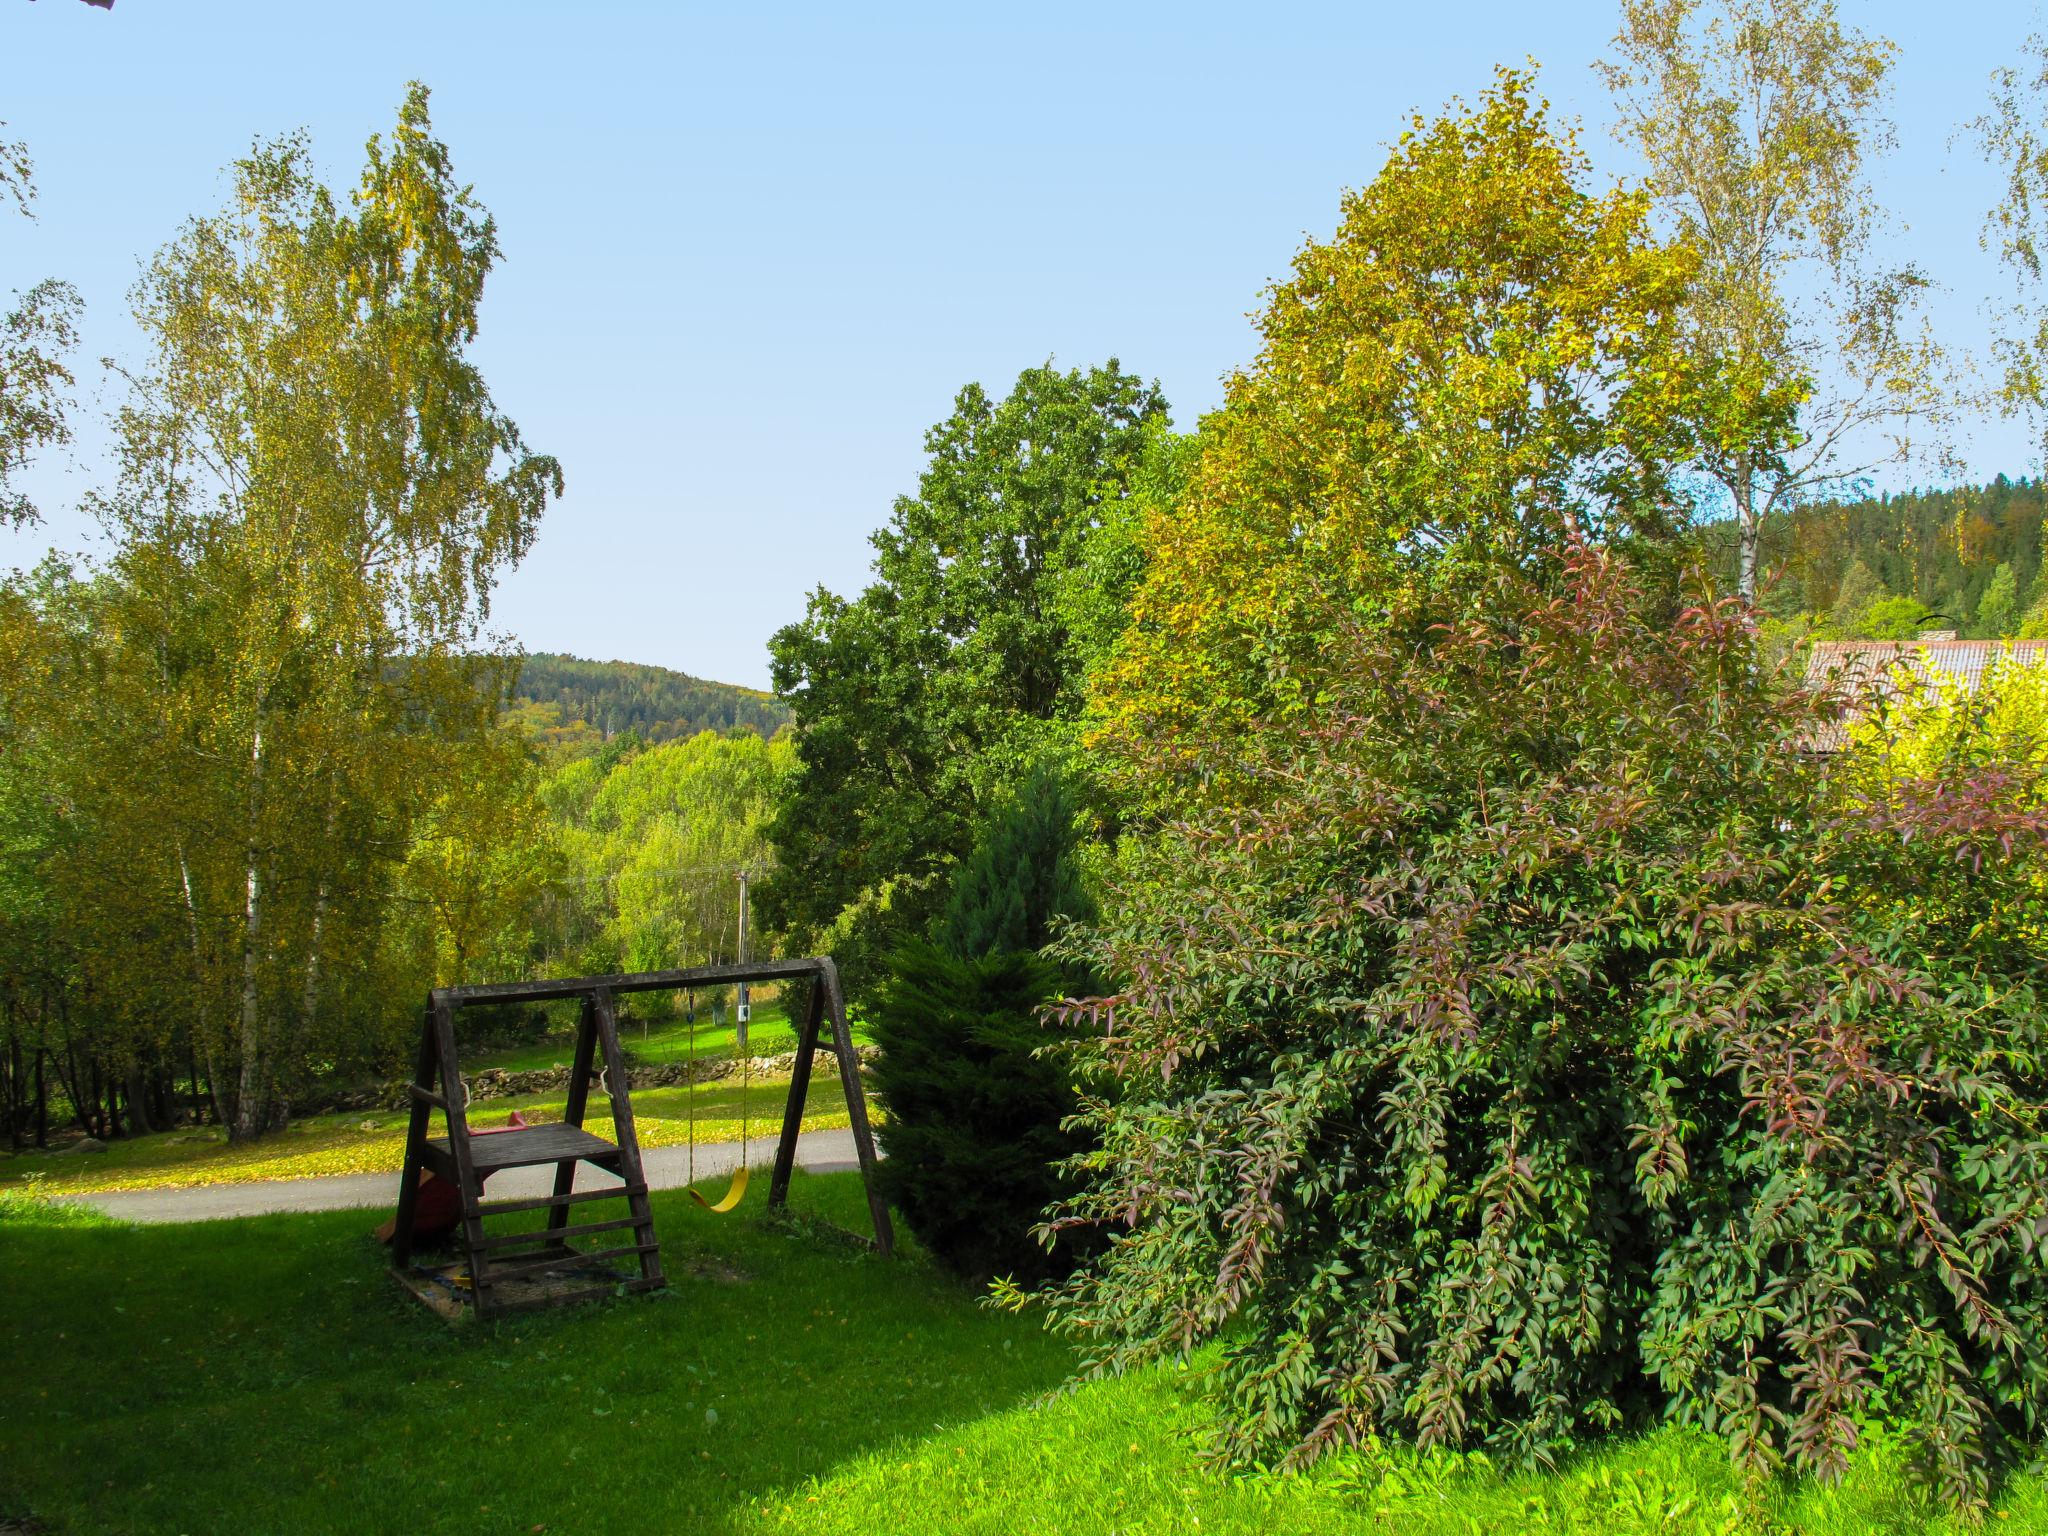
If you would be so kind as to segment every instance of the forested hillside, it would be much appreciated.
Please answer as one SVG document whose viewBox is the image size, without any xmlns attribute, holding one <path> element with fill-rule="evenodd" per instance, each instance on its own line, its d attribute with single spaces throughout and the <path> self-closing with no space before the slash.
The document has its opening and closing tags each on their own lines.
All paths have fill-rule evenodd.
<svg viewBox="0 0 2048 1536">
<path fill-rule="evenodd" d="M 1762 529 L 1763 607 L 1780 618 L 1810 613 L 1846 637 L 1900 638 L 1925 622 L 1975 638 L 1997 638 L 2048 625 L 2048 581 L 2042 580 L 2043 524 L 2048 515 L 2048 488 L 2041 480 L 1999 478 L 1987 485 L 1858 500 L 1821 502 L 1766 519 Z M 1736 580 L 1736 557 L 1732 525 L 1714 525 L 1728 587 Z"/>
<path fill-rule="evenodd" d="M 735 685 L 704 680 L 657 666 L 617 661 L 594 661 L 563 654 L 535 653 L 526 657 L 514 696 L 513 722 L 547 745 L 596 745 L 632 730 L 650 744 L 692 736 L 706 729 L 724 732 L 740 727 L 769 737 L 789 719 L 787 708 L 767 694 Z"/>
</svg>

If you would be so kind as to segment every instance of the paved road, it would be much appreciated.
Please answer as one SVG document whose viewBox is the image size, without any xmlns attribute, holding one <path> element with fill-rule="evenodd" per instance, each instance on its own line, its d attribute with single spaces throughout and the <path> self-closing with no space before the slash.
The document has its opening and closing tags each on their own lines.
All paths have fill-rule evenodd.
<svg viewBox="0 0 2048 1536">
<path fill-rule="evenodd" d="M 82 1194 L 59 1197 L 89 1204 L 118 1219 L 144 1224 L 192 1222 L 276 1213 L 362 1208 L 395 1209 L 398 1175 L 394 1172 L 190 1187 Z M 798 1139 L 797 1166 L 818 1173 L 845 1171 L 858 1166 L 851 1130 L 840 1129 L 805 1133 Z M 677 1188 L 689 1182 L 689 1149 L 685 1146 L 643 1148 L 641 1159 L 652 1189 Z M 545 1195 L 552 1191 L 553 1167 L 508 1169 L 491 1177 L 486 1191 L 491 1199 L 510 1199 Z M 699 1146 L 694 1163 L 698 1180 L 728 1174 L 739 1164 L 739 1142 Z M 757 1137 L 747 1143 L 748 1161 L 762 1178 L 773 1161 L 775 1137 Z M 618 1181 L 587 1164 L 578 1164 L 578 1188 L 594 1188 Z"/>
</svg>

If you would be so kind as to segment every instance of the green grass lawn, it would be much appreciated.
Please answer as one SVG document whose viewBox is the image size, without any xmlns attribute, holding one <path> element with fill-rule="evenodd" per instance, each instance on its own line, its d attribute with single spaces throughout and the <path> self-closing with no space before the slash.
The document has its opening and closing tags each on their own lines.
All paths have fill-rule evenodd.
<svg viewBox="0 0 2048 1536">
<path fill-rule="evenodd" d="M 230 1146 L 219 1128 L 209 1126 L 117 1140 L 100 1153 L 0 1154 L 0 1188 L 17 1187 L 32 1179 L 51 1192 L 78 1193 L 150 1187 L 241 1182 L 346 1173 L 396 1171 L 401 1167 L 408 1115 L 400 1110 L 310 1116 L 282 1132 L 245 1146 Z M 706 1143 L 741 1139 L 743 1088 L 747 1126 L 754 1137 L 778 1130 L 789 1081 L 787 1074 L 743 1084 L 735 1079 L 702 1084 L 695 1089 L 696 1140 Z M 681 1086 L 636 1091 L 632 1100 L 639 1138 L 644 1148 L 681 1144 L 689 1139 L 693 1090 Z M 841 1128 L 850 1123 L 837 1071 L 813 1070 L 803 1129 Z M 473 1125 L 501 1125 L 515 1108 L 532 1120 L 560 1120 L 565 1093 L 475 1101 L 470 1112 Z M 594 1090 L 585 1121 L 601 1134 L 609 1134 L 609 1106 Z M 444 1132 L 439 1114 L 433 1117 L 434 1135 Z"/>
<path fill-rule="evenodd" d="M 115 1140 L 103 1153 L 0 1153 L 0 1190 L 34 1181 L 53 1191 L 74 1193 L 268 1180 L 347 1173 L 396 1171 L 401 1165 L 407 1114 L 378 1110 L 312 1115 L 295 1120 L 284 1132 L 249 1146 L 231 1147 L 218 1127 L 202 1126 Z M 690 1137 L 690 1089 L 674 1087 L 638 1090 L 632 1100 L 643 1146 L 679 1145 Z M 621 1022 L 622 1045 L 633 1062 L 654 1064 L 689 1060 L 693 1027 L 679 1017 L 639 1020 L 629 1016 Z M 696 1140 L 727 1143 L 742 1138 L 741 1083 L 722 1080 L 695 1089 Z M 465 1071 L 494 1067 L 520 1072 L 568 1065 L 573 1053 L 572 1018 L 558 1037 L 464 1056 Z M 793 1051 L 797 1037 L 778 996 L 756 1003 L 748 1053 L 758 1058 Z M 804 1130 L 842 1128 L 850 1122 L 837 1074 L 828 1068 L 814 1070 Z M 560 1119 L 566 1094 L 559 1092 L 479 1101 L 471 1109 L 477 1124 L 500 1125 L 513 1108 L 536 1120 Z M 752 1135 L 778 1127 L 789 1080 L 785 1074 L 751 1081 L 746 1105 Z M 698 1059 L 729 1058 L 737 1046 L 732 1022 L 714 1027 L 707 1004 L 693 1029 Z M 602 1095 L 593 1091 L 589 1118 L 601 1132 L 610 1114 Z M 855 1022 L 854 1039 L 867 1044 L 867 1035 Z"/>
<path fill-rule="evenodd" d="M 610 1532 L 1170 1533 L 1475 1532 L 1908 1533 L 1950 1528 L 1915 1513 L 1885 1449 L 1863 1455 L 1844 1489 L 1788 1485 L 1745 1494 L 1716 1444 L 1672 1431 L 1613 1445 L 1546 1477 L 1502 1477 L 1471 1461 L 1354 1456 L 1300 1478 L 1226 1477 L 1202 1469 L 1193 1446 L 1200 1415 L 1185 1374 L 1157 1371 L 1040 1402 L 1067 1372 L 1069 1354 L 1028 1319 L 991 1311 L 909 1251 L 888 1262 L 811 1228 L 764 1223 L 757 1204 L 720 1219 L 673 1193 L 654 1200 L 671 1291 L 480 1326 L 449 1327 L 400 1294 L 384 1274 L 366 1212 L 276 1217 L 184 1227 L 125 1228 L 16 1197 L 0 1203 L 0 1513 L 63 1533 Z M 858 1181 L 845 1175 L 796 1180 L 794 1206 L 856 1230 L 863 1225 Z M 1990 1526 L 2003 1532 L 2048 1530 L 2048 1494 L 2031 1479 L 2004 1490 Z"/>
<path fill-rule="evenodd" d="M 638 994 L 626 999 L 626 1010 L 619 1022 L 621 1043 L 630 1061 L 639 1064 L 662 1064 L 733 1056 L 736 1049 L 736 1028 L 728 1005 L 721 1024 L 714 1022 L 709 1002 L 701 1002 L 694 1026 L 679 1012 L 670 1013 L 658 994 L 654 1002 Z M 496 1068 L 517 1072 L 569 1066 L 574 1052 L 574 1015 L 568 1010 L 560 1010 L 560 1025 L 542 1040 L 464 1054 L 465 1070 Z M 787 1015 L 781 994 L 762 988 L 756 990 L 749 1035 L 749 1054 L 768 1057 L 793 1050 L 796 1044 L 796 1025 Z M 850 1020 L 850 1030 L 857 1043 L 871 1043 L 858 1017 Z"/>
</svg>

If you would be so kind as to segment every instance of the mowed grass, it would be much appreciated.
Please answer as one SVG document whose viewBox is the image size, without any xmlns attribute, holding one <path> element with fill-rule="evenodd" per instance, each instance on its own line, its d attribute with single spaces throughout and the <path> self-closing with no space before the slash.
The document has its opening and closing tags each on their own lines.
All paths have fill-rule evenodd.
<svg viewBox="0 0 2048 1536">
<path fill-rule="evenodd" d="M 663 994 L 629 996 L 618 1026 L 622 1047 L 630 1062 L 655 1065 L 728 1058 L 737 1053 L 737 1028 L 728 998 L 716 1023 L 710 1001 L 701 1000 L 693 1023 L 679 1006 L 671 1006 Z M 542 1040 L 464 1053 L 463 1064 L 467 1072 L 495 1068 L 517 1072 L 568 1066 L 574 1056 L 574 1010 L 557 1007 L 558 1025 Z M 796 1023 L 788 1016 L 786 999 L 777 989 L 756 988 L 749 1029 L 748 1054 L 761 1058 L 794 1051 L 797 1041 Z M 850 1031 L 857 1044 L 872 1043 L 858 1016 L 850 1018 Z"/>
<path fill-rule="evenodd" d="M 269 1137 L 241 1146 L 229 1145 L 222 1130 L 209 1126 L 116 1140 L 99 1153 L 0 1154 L 0 1189 L 33 1181 L 53 1193 L 91 1193 L 125 1189 L 245 1182 L 337 1174 L 396 1171 L 401 1167 L 408 1117 L 405 1112 L 383 1110 L 310 1116 Z M 643 1148 L 682 1144 L 690 1138 L 693 1092 L 696 1139 L 701 1143 L 740 1141 L 743 1122 L 755 1137 L 779 1128 L 789 1086 L 788 1074 L 741 1083 L 737 1077 L 701 1085 L 638 1090 L 631 1096 L 636 1126 Z M 843 1087 L 829 1063 L 813 1070 L 802 1128 L 807 1131 L 846 1127 L 849 1122 Z M 502 1126 L 515 1108 L 533 1122 L 561 1119 L 565 1092 L 475 1101 L 469 1111 L 472 1126 Z M 585 1122 L 599 1134 L 610 1136 L 610 1108 L 604 1095 L 592 1089 Z M 438 1112 L 433 1118 L 433 1135 L 445 1132 Z"/>
<path fill-rule="evenodd" d="M 816 1226 L 704 1214 L 677 1193 L 655 1197 L 671 1291 L 483 1325 L 447 1326 L 396 1291 L 359 1211 L 151 1229 L 107 1225 L 75 1210 L 0 1199 L 0 1513 L 66 1533 L 573 1532 L 1232 1533 L 1417 1532 L 1922 1533 L 1962 1528 L 1915 1505 L 1888 1444 L 1864 1454 L 1842 1489 L 1787 1484 L 1746 1491 L 1715 1443 L 1675 1431 L 1613 1444 L 1546 1476 L 1503 1477 L 1472 1459 L 1349 1456 L 1302 1477 L 1220 1476 L 1199 1463 L 1193 1374 L 1157 1370 L 1045 1401 L 1071 1359 L 1028 1318 L 990 1311 L 910 1250 L 884 1261 Z M 864 1214 L 856 1178 L 798 1178 L 791 1200 L 801 1214 L 860 1230 Z M 2036 1479 L 2004 1489 L 1989 1525 L 2004 1532 L 2048 1529 L 2048 1500 Z"/>
</svg>

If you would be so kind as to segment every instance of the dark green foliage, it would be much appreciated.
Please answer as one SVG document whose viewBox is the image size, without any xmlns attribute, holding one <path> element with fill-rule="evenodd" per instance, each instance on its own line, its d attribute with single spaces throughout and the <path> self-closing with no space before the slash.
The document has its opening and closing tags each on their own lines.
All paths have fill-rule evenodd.
<svg viewBox="0 0 2048 1536">
<path fill-rule="evenodd" d="M 897 950 L 869 1023 L 881 1055 L 873 1070 L 873 1087 L 888 1116 L 881 1172 L 885 1191 L 925 1247 L 953 1270 L 975 1281 L 1003 1274 L 1027 1282 L 1067 1270 L 1076 1244 L 1069 1240 L 1050 1253 L 1031 1238 L 1030 1229 L 1062 1189 L 1055 1165 L 1079 1150 L 1083 1140 L 1058 1128 L 1075 1106 L 1064 1063 L 1036 1055 L 1050 1038 L 1039 1022 L 1040 1007 L 1059 988 L 1058 968 L 1026 951 L 1004 951 L 962 960 L 926 942 L 914 941 Z"/>
<path fill-rule="evenodd" d="M 1105 1233 L 1106 1253 L 1049 1294 L 1056 1320 L 1088 1348 L 1090 1371 L 1114 1370 L 1220 1339 L 1218 1450 L 1234 1459 L 1302 1461 L 1380 1431 L 1541 1461 L 1592 1431 L 1669 1416 L 1724 1436 L 1744 1464 L 1838 1472 L 1866 1414 L 1913 1426 L 1920 1464 L 1957 1500 L 1979 1500 L 1995 1457 L 2048 1411 L 2048 1063 L 2039 942 L 2048 925 L 2048 813 L 2036 771 L 1956 757 L 1925 778 L 1860 777 L 1798 750 L 1822 706 L 1762 667 L 1739 608 L 1703 600 L 1672 623 L 1653 611 L 1614 557 L 1582 552 L 1506 576 L 1463 598 L 1400 599 L 1373 623 L 1332 622 L 1316 722 L 1267 731 L 1238 769 L 1258 790 L 1132 851 L 1079 955 L 1119 990 L 1063 1009 L 1097 1137 L 1052 1228 Z"/>
<path fill-rule="evenodd" d="M 1886 593 L 1912 598 L 1968 637 L 1995 637 L 2011 619 L 2048 595 L 2042 575 L 2044 519 L 2048 519 L 2048 483 L 2002 476 L 1983 486 L 1816 503 L 1766 518 L 1761 529 L 1764 606 L 1782 618 L 1801 611 L 1834 616 L 1839 625 L 1849 573 L 1859 565 L 1881 593 L 1866 592 L 1849 607 L 1858 610 L 1873 596 Z M 1733 588 L 1736 557 L 1732 523 L 1705 524 L 1701 530 L 1726 586 Z"/>
<path fill-rule="evenodd" d="M 951 899 L 940 917 L 935 936 L 941 946 L 955 956 L 969 959 L 1001 951 L 1040 951 L 1051 939 L 1055 916 L 1085 921 L 1094 915 L 1075 856 L 1077 802 L 1054 771 L 1042 764 L 1029 775 L 1014 801 L 999 814 L 955 874 Z"/>
<path fill-rule="evenodd" d="M 1102 589 L 1130 574 L 1095 546 L 1105 527 L 1122 550 L 1128 531 L 1121 511 L 1166 411 L 1157 391 L 1112 361 L 1090 370 L 1027 369 L 1004 399 L 970 384 L 925 439 L 929 460 L 915 495 L 898 499 L 888 525 L 873 534 L 875 582 L 855 600 L 816 591 L 804 619 L 779 631 L 771 641 L 774 686 L 799 725 L 798 765 L 779 803 L 772 829 L 779 869 L 759 893 L 763 920 L 804 943 L 830 944 L 853 995 L 860 997 L 897 939 L 927 931 L 946 897 L 946 872 L 971 849 L 979 810 L 1018 783 L 1033 763 L 1068 740 L 1081 709 L 1088 645 L 1100 642 Z"/>
<path fill-rule="evenodd" d="M 724 732 L 743 728 L 769 737 L 790 719 L 786 708 L 772 697 L 746 687 L 703 680 L 657 666 L 616 661 L 600 662 L 567 655 L 536 653 L 525 656 L 513 701 L 555 705 L 563 722 L 587 722 L 602 740 L 633 731 L 651 745 L 708 730 Z"/>
<path fill-rule="evenodd" d="M 1093 914 L 1076 865 L 1076 807 L 1055 771 L 1042 765 L 1031 772 L 1019 794 L 1001 805 L 956 874 L 935 944 L 915 941 L 898 948 L 870 1020 L 882 1056 L 875 1070 L 875 1092 L 888 1111 L 886 1186 L 922 1243 L 956 1270 L 979 1280 L 996 1274 L 1032 1280 L 1067 1271 L 1080 1244 L 1069 1238 L 1049 1253 L 1030 1237 L 1031 1229 L 1063 1187 L 1053 1165 L 1081 1151 L 1086 1140 L 1060 1128 L 1078 1107 L 1063 1059 L 1043 1050 L 1057 1042 L 1040 1021 L 1043 1007 L 1079 978 L 1037 955 L 1059 920 Z"/>
</svg>

